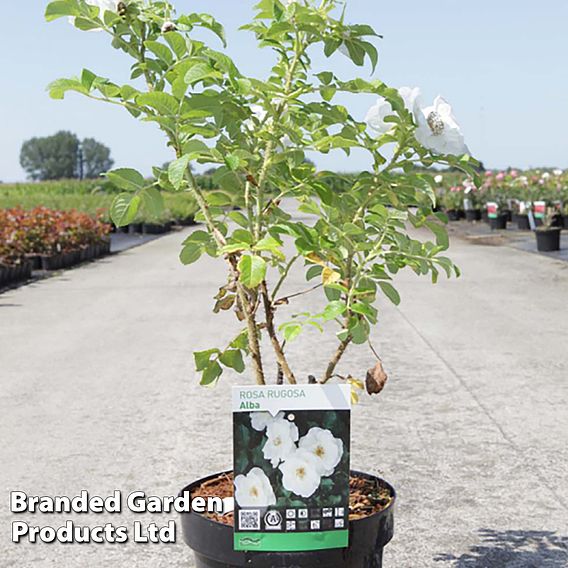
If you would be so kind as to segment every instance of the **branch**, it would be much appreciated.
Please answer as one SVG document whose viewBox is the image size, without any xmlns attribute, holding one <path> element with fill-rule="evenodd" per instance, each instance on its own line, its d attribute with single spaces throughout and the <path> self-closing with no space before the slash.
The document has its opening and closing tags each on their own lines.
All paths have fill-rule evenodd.
<svg viewBox="0 0 568 568">
<path fill-rule="evenodd" d="M 307 294 L 320 288 L 323 286 L 323 283 L 320 283 L 306 290 L 289 295 L 281 298 L 273 302 L 274 306 L 275 305 L 287 304 L 289 300 L 299 296 Z"/>
<path fill-rule="evenodd" d="M 264 303 L 266 318 L 267 331 L 272 343 L 273 348 L 275 352 L 278 364 L 280 368 L 290 384 L 297 384 L 297 381 L 288 363 L 275 331 L 274 322 L 274 307 L 270 299 L 267 286 L 266 281 L 263 281 L 260 287 Z"/>
<path fill-rule="evenodd" d="M 320 384 L 324 384 L 328 382 L 332 377 L 338 364 L 352 340 L 351 336 L 349 336 L 342 341 L 333 355 L 331 360 L 322 379 L 320 380 Z"/>
</svg>

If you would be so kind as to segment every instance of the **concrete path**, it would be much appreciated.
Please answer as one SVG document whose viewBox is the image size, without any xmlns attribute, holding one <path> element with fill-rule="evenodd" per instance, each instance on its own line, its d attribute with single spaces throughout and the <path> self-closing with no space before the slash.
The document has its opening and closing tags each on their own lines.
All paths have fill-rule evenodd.
<svg viewBox="0 0 568 568">
<path fill-rule="evenodd" d="M 452 567 L 499 568 L 568 566 L 568 264 L 504 247 L 479 247 L 455 239 L 451 254 L 465 272 L 463 278 L 432 286 L 409 272 L 398 280 L 404 303 L 399 310 L 384 302 L 375 339 L 391 376 L 387 388 L 378 400 L 366 400 L 354 410 L 354 466 L 383 474 L 398 489 L 397 534 L 385 557 L 387 568 Z M 191 350 L 224 345 L 238 330 L 229 315 L 211 315 L 213 287 L 223 283 L 224 269 L 209 259 L 187 268 L 178 264 L 177 253 L 184 234 L 173 234 L 136 249 L 0 296 L 0 489 L 0 566 L 8 568 L 191 567 L 190 553 L 181 542 L 175 545 L 12 545 L 9 534 L 11 521 L 21 518 L 35 525 L 60 527 L 70 517 L 79 525 L 131 525 L 134 521 L 166 523 L 168 515 L 11 515 L 7 508 L 9 490 L 23 490 L 32 495 L 76 495 L 84 488 L 97 495 L 142 490 L 155 495 L 173 495 L 192 478 L 230 466 L 231 436 L 228 388 L 236 379 L 228 375 L 216 390 L 200 390 L 193 372 Z M 291 356 L 300 376 L 320 371 L 334 344 L 315 332 L 291 346 Z M 347 357 L 342 368 L 360 376 L 373 360 L 363 348 Z M 317 297 L 303 296 L 299 307 L 318 304 Z M 290 291 L 304 289 L 299 279 L 291 283 Z"/>
</svg>

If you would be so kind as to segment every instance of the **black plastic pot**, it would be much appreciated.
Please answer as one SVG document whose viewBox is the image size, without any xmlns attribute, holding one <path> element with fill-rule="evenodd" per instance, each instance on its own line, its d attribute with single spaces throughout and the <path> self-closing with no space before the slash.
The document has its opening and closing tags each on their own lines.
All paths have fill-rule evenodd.
<svg viewBox="0 0 568 568">
<path fill-rule="evenodd" d="M 21 262 L 23 263 L 12 265 L 0 265 L 0 286 L 13 284 L 31 278 L 32 274 L 32 264 L 27 261 Z"/>
<path fill-rule="evenodd" d="M 508 209 L 503 211 L 503 213 L 507 215 L 507 220 L 508 222 L 512 222 L 513 217 L 512 216 L 513 214 L 511 210 Z"/>
<path fill-rule="evenodd" d="M 394 489 L 386 482 L 369 474 L 352 471 L 352 475 L 376 480 L 392 492 L 393 500 L 388 508 L 372 516 L 349 523 L 349 548 L 303 552 L 242 552 L 233 550 L 233 527 L 219 523 L 193 512 L 180 515 L 185 543 L 195 552 L 196 568 L 241 568 L 245 567 L 268 568 L 382 568 L 383 549 L 392 539 L 394 531 L 394 504 L 396 496 Z M 204 482 L 219 476 L 216 474 L 197 481 L 186 487 L 183 491 L 193 491 Z"/>
<path fill-rule="evenodd" d="M 563 226 L 564 229 L 568 230 L 568 214 L 562 216 Z"/>
<path fill-rule="evenodd" d="M 488 213 L 486 208 L 484 208 L 481 213 L 481 218 L 484 222 L 488 223 L 489 221 Z"/>
<path fill-rule="evenodd" d="M 449 221 L 459 221 L 460 219 L 460 214 L 459 210 L 451 209 L 446 211 L 446 215 L 447 215 Z"/>
<path fill-rule="evenodd" d="M 477 209 L 470 209 L 465 211 L 466 220 L 470 222 L 479 221 L 481 220 L 481 210 Z"/>
<path fill-rule="evenodd" d="M 154 235 L 159 234 L 164 234 L 168 232 L 171 228 L 169 224 L 144 223 L 142 227 L 142 232 L 145 234 L 150 234 Z"/>
<path fill-rule="evenodd" d="M 537 250 L 540 252 L 551 252 L 560 250 L 560 244 L 561 228 L 552 228 L 550 229 L 544 229 L 535 231 L 537 243 Z"/>
<path fill-rule="evenodd" d="M 516 217 L 517 226 L 519 230 L 527 231 L 531 229 L 528 215 L 518 214 Z"/>
<path fill-rule="evenodd" d="M 490 218 L 490 226 L 492 230 L 505 230 L 507 227 L 507 222 L 509 217 L 508 213 L 501 213 L 495 218 Z"/>
<path fill-rule="evenodd" d="M 128 233 L 131 234 L 137 234 L 142 233 L 143 224 L 141 223 L 133 223 L 128 226 Z"/>
</svg>

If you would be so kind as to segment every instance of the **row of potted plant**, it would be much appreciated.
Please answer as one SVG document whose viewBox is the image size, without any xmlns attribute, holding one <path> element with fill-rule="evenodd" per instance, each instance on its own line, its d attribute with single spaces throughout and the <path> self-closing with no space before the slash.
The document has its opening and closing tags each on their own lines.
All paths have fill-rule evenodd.
<svg viewBox="0 0 568 568">
<path fill-rule="evenodd" d="M 513 169 L 506 172 L 487 171 L 482 185 L 478 188 L 463 175 L 449 174 L 441 174 L 436 177 L 439 204 L 448 214 L 451 221 L 466 217 L 470 222 L 489 218 L 488 207 L 500 219 L 497 225 L 501 226 L 504 222 L 512 221 L 518 224 L 520 230 L 530 230 L 529 216 L 531 212 L 537 226 L 547 224 L 568 227 L 568 173 L 558 169 L 550 171 L 534 170 L 523 172 Z"/>
<path fill-rule="evenodd" d="M 93 216 L 73 210 L 69 211 L 60 211 L 39 207 L 31 210 L 25 210 L 20 208 L 0 209 L 0 278 L 3 284 L 28 278 L 34 269 L 55 270 L 70 266 L 110 253 L 109 233 L 112 227 L 99 216 Z"/>
</svg>

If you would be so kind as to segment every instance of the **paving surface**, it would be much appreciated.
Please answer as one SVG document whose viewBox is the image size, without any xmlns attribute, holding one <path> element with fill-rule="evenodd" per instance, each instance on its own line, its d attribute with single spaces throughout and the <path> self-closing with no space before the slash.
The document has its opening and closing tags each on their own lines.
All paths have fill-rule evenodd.
<svg viewBox="0 0 568 568">
<path fill-rule="evenodd" d="M 354 466 L 380 473 L 398 488 L 395 538 L 385 551 L 386 568 L 456 567 L 466 568 L 568 567 L 568 264 L 506 247 L 481 247 L 456 239 L 450 252 L 465 272 L 463 278 L 432 286 L 409 272 L 398 280 L 404 303 L 398 309 L 384 302 L 374 338 L 391 376 L 381 399 L 365 401 L 353 411 Z M 216 390 L 202 390 L 196 385 L 191 350 L 224 345 L 238 331 L 229 315 L 211 315 L 213 287 L 223 283 L 224 269 L 209 259 L 187 268 L 178 264 L 177 251 L 188 229 L 124 253 L 0 295 L 0 491 L 0 567 L 5 568 L 191 567 L 191 555 L 182 543 L 171 545 L 80 545 L 10 544 L 10 524 L 15 520 L 58 527 L 71 517 L 80 526 L 110 523 L 131 527 L 134 521 L 167 523 L 169 515 L 12 515 L 7 509 L 10 490 L 23 490 L 32 495 L 74 495 L 87 488 L 94 495 L 141 490 L 157 495 L 174 495 L 191 479 L 230 466 L 231 438 L 228 386 L 237 379 L 228 375 Z M 315 332 L 291 346 L 291 357 L 300 375 L 320 371 L 335 345 Z M 373 360 L 362 347 L 349 354 L 341 368 L 361 376 Z M 302 296 L 296 310 L 320 304 L 319 297 Z M 290 283 L 290 292 L 305 288 L 298 279 Z"/>
</svg>

